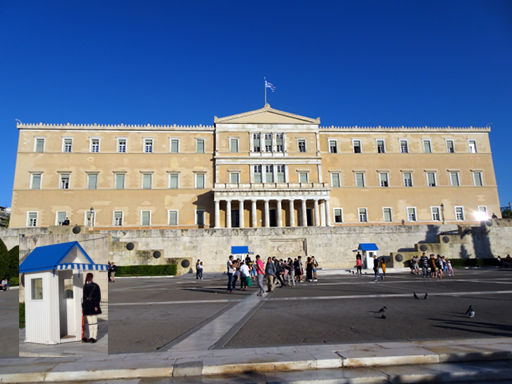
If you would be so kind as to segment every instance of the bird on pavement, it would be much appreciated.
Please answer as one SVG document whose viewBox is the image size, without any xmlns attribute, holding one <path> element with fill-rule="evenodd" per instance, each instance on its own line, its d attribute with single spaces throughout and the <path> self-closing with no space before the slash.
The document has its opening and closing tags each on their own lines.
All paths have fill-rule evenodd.
<svg viewBox="0 0 512 384">
<path fill-rule="evenodd" d="M 380 317 L 380 319 L 386 319 L 386 316 L 383 312 Z"/>
<path fill-rule="evenodd" d="M 475 311 L 472 307 L 472 305 L 470 305 L 465 313 L 465 314 L 469 316 L 467 317 L 473 318 L 475 315 Z"/>
<path fill-rule="evenodd" d="M 381 307 L 377 313 L 384 313 L 387 309 L 386 305 L 385 307 L 384 305 L 382 308 Z"/>
<path fill-rule="evenodd" d="M 415 293 L 417 292 L 413 292 L 413 295 L 415 299 L 419 300 L 419 298 L 417 294 Z"/>
<path fill-rule="evenodd" d="M 423 299 L 426 300 L 428 298 L 428 294 L 426 291 Z"/>
</svg>

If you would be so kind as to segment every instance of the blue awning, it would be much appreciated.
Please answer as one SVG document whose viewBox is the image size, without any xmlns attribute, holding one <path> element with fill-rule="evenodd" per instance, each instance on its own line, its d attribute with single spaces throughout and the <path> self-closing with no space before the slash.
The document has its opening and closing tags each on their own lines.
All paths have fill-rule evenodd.
<svg viewBox="0 0 512 384">
<path fill-rule="evenodd" d="M 374 243 L 360 243 L 358 247 L 358 250 L 367 251 L 374 251 L 378 250 L 378 248 L 376 244 Z"/>
<path fill-rule="evenodd" d="M 231 249 L 231 254 L 248 254 L 249 252 L 248 246 L 232 246 Z"/>
</svg>

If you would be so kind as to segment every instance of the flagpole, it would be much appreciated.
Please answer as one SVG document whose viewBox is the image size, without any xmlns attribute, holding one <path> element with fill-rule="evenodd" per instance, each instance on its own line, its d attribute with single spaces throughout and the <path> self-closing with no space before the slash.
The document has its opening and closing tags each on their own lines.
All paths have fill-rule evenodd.
<svg viewBox="0 0 512 384">
<path fill-rule="evenodd" d="M 266 88 L 267 90 L 266 83 L 266 77 L 264 77 L 264 87 L 265 99 L 265 103 L 264 105 L 268 104 L 267 103 L 267 93 Z"/>
</svg>

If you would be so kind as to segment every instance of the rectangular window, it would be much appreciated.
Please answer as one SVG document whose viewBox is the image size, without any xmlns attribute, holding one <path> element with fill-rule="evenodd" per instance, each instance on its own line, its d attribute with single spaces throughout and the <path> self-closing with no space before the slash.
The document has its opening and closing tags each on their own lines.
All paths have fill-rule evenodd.
<svg viewBox="0 0 512 384">
<path fill-rule="evenodd" d="M 95 223 L 95 211 L 93 210 L 88 210 L 84 212 L 85 219 L 84 217 L 84 225 L 91 227 L 93 227 Z"/>
<path fill-rule="evenodd" d="M 196 139 L 196 153 L 205 153 L 205 143 L 204 139 Z"/>
<path fill-rule="evenodd" d="M 123 226 L 123 211 L 114 211 L 113 216 L 113 225 L 116 226 Z"/>
<path fill-rule="evenodd" d="M 70 185 L 70 174 L 66 174 L 62 173 L 60 174 L 59 187 L 61 189 L 69 189 Z"/>
<path fill-rule="evenodd" d="M 273 165 L 266 165 L 265 168 L 265 182 L 268 183 L 273 183 L 274 181 L 273 169 Z"/>
<path fill-rule="evenodd" d="M 117 141 L 117 152 L 120 153 L 126 153 L 127 151 L 127 139 L 125 138 L 118 138 Z"/>
<path fill-rule="evenodd" d="M 359 218 L 359 222 L 366 222 L 368 221 L 367 210 L 366 208 L 359 208 L 358 211 Z"/>
<path fill-rule="evenodd" d="M 238 148 L 238 139 L 236 138 L 230 138 L 230 152 L 234 153 L 238 153 L 239 149 Z"/>
<path fill-rule="evenodd" d="M 62 151 L 64 152 L 68 152 L 68 153 L 72 152 L 72 138 L 64 138 L 63 141 L 63 147 Z"/>
<path fill-rule="evenodd" d="M 383 187 L 389 187 L 389 176 L 387 172 L 380 172 L 379 174 L 380 186 Z"/>
<path fill-rule="evenodd" d="M 38 212 L 28 212 L 27 215 L 27 227 L 36 227 L 38 222 Z"/>
<path fill-rule="evenodd" d="M 262 165 L 255 165 L 254 168 L 254 182 L 257 183 L 262 183 Z"/>
<path fill-rule="evenodd" d="M 305 153 L 306 151 L 306 140 L 304 139 L 299 139 L 298 142 L 298 151 L 302 153 Z"/>
<path fill-rule="evenodd" d="M 256 152 L 260 152 L 261 150 L 261 139 L 260 141 L 261 136 L 260 133 L 257 133 L 253 134 L 253 151 Z"/>
<path fill-rule="evenodd" d="M 329 153 L 333 153 L 334 154 L 338 153 L 337 146 L 337 140 L 329 140 Z"/>
<path fill-rule="evenodd" d="M 169 210 L 168 213 L 168 224 L 173 226 L 178 225 L 178 211 L 174 210 Z"/>
<path fill-rule="evenodd" d="M 436 176 L 436 172 L 428 172 L 426 173 L 427 179 L 427 186 L 432 187 L 436 187 L 437 185 Z"/>
<path fill-rule="evenodd" d="M 383 216 L 384 222 L 392 222 L 392 209 L 389 207 L 384 207 L 383 210 Z"/>
<path fill-rule="evenodd" d="M 455 171 L 451 171 L 449 172 L 450 176 L 450 180 L 451 186 L 460 186 L 459 173 L 460 172 Z"/>
<path fill-rule="evenodd" d="M 179 187 L 179 174 L 177 173 L 170 173 L 169 176 L 169 188 L 172 189 L 178 189 Z"/>
<path fill-rule="evenodd" d="M 60 211 L 56 212 L 56 225 L 60 225 L 59 226 L 63 225 L 64 221 L 65 221 L 67 216 L 65 211 Z"/>
<path fill-rule="evenodd" d="M 334 211 L 334 219 L 335 223 L 342 223 L 343 221 L 343 210 L 340 208 L 335 208 Z"/>
<path fill-rule="evenodd" d="M 284 135 L 283 133 L 279 133 L 277 134 L 276 135 L 276 151 L 281 153 L 284 152 Z"/>
<path fill-rule="evenodd" d="M 431 208 L 431 213 L 432 221 L 441 221 L 440 208 L 441 207 L 433 206 Z"/>
<path fill-rule="evenodd" d="M 365 187 L 365 176 L 364 172 L 355 172 L 355 177 L 356 187 Z"/>
<path fill-rule="evenodd" d="M 432 153 L 431 141 L 429 139 L 425 139 L 424 141 L 423 139 L 423 145 L 424 153 Z"/>
<path fill-rule="evenodd" d="M 474 171 L 472 172 L 473 176 L 474 186 L 483 186 L 483 182 L 482 173 L 481 171 Z"/>
<path fill-rule="evenodd" d="M 340 174 L 341 173 L 331 173 L 331 186 L 334 188 L 339 188 L 341 187 Z"/>
<path fill-rule="evenodd" d="M 416 208 L 414 207 L 408 207 L 407 210 L 407 214 L 408 220 L 409 222 L 413 222 L 417 221 L 416 212 Z"/>
<path fill-rule="evenodd" d="M 44 152 L 45 139 L 43 138 L 36 138 L 35 141 L 35 152 L 42 153 Z"/>
<path fill-rule="evenodd" d="M 465 220 L 464 211 L 464 207 L 460 206 L 456 206 L 455 208 L 455 212 L 456 220 L 459 221 L 463 221 Z"/>
<path fill-rule="evenodd" d="M 404 139 L 400 140 L 400 153 L 408 153 L 408 141 Z"/>
<path fill-rule="evenodd" d="M 179 139 L 171 138 L 170 141 L 170 152 L 173 153 L 179 153 Z"/>
<path fill-rule="evenodd" d="M 92 138 L 91 140 L 90 138 L 90 152 L 95 153 L 101 152 L 100 151 L 100 139 L 96 138 Z"/>
<path fill-rule="evenodd" d="M 446 144 L 447 152 L 450 153 L 454 153 L 455 151 L 454 145 L 454 141 L 452 140 L 446 140 Z"/>
<path fill-rule="evenodd" d="M 41 182 L 42 174 L 40 173 L 31 173 L 30 188 L 30 189 L 37 190 L 41 189 Z"/>
<path fill-rule="evenodd" d="M 403 176 L 404 186 L 407 187 L 412 187 L 413 185 L 412 173 L 410 172 L 403 172 Z"/>
<path fill-rule="evenodd" d="M 476 140 L 470 140 L 468 141 L 469 147 L 469 152 L 472 153 L 477 153 L 477 151 Z"/>
<path fill-rule="evenodd" d="M 141 210 L 141 226 L 150 226 L 151 224 L 151 211 L 147 210 L 143 210 L 142 212 Z"/>
<path fill-rule="evenodd" d="M 144 173 L 142 176 L 142 188 L 145 189 L 151 189 L 152 187 L 152 174 L 150 173 Z"/>
<path fill-rule="evenodd" d="M 116 173 L 115 176 L 115 188 L 118 189 L 124 189 L 125 187 L 125 174 L 123 173 Z"/>
<path fill-rule="evenodd" d="M 97 189 L 97 186 L 98 174 L 87 174 L 87 188 L 92 190 L 93 189 Z"/>
<path fill-rule="evenodd" d="M 361 141 L 359 140 L 353 140 L 353 149 L 354 153 L 360 153 L 362 152 Z"/>
<path fill-rule="evenodd" d="M 153 139 L 149 138 L 145 139 L 144 140 L 144 152 L 147 153 L 152 153 L 153 151 Z"/>
<path fill-rule="evenodd" d="M 308 173 L 306 172 L 299 172 L 299 183 L 307 183 L 308 181 Z"/>
<path fill-rule="evenodd" d="M 376 141 L 377 145 L 377 152 L 380 153 L 385 153 L 385 141 L 383 139 L 379 139 Z"/>
<path fill-rule="evenodd" d="M 196 225 L 200 226 L 204 226 L 204 215 L 205 211 L 203 210 L 196 210 Z"/>
<path fill-rule="evenodd" d="M 488 206 L 478 206 L 477 209 L 477 215 L 475 215 L 479 221 L 488 220 L 489 218 L 487 207 Z"/>
<path fill-rule="evenodd" d="M 272 152 L 272 134 L 270 133 L 271 134 L 266 134 L 264 135 L 265 141 L 265 152 Z"/>
<path fill-rule="evenodd" d="M 240 173 L 238 172 L 233 172 L 229 173 L 229 179 L 231 184 L 238 184 L 240 181 Z"/>
<path fill-rule="evenodd" d="M 285 165 L 277 165 L 277 181 L 278 183 L 282 183 L 286 182 L 286 176 Z"/>
<path fill-rule="evenodd" d="M 196 173 L 195 176 L 195 187 L 198 189 L 204 189 L 205 187 L 205 174 L 203 173 Z"/>
<path fill-rule="evenodd" d="M 42 300 L 43 298 L 43 279 L 41 278 L 32 278 L 31 281 L 31 299 L 34 300 Z"/>
</svg>

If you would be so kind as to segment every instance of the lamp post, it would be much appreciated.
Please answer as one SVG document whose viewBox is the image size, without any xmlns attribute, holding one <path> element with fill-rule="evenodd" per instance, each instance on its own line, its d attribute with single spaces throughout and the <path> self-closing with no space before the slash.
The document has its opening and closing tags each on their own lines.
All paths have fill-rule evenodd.
<svg viewBox="0 0 512 384">
<path fill-rule="evenodd" d="M 441 212 L 442 224 L 445 224 L 444 207 L 444 204 L 442 203 L 440 204 Z"/>
</svg>

